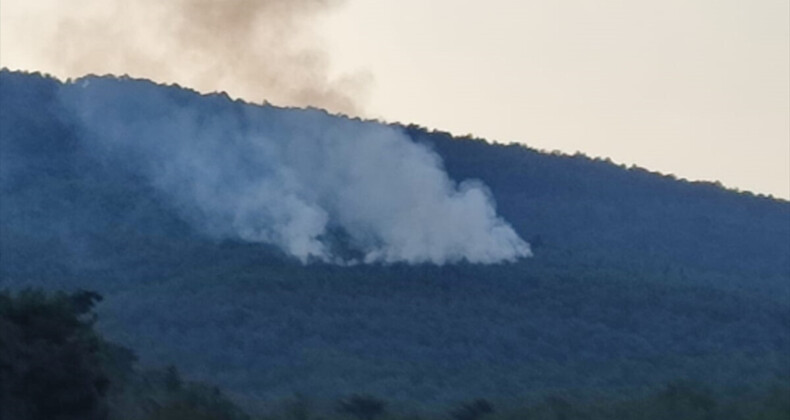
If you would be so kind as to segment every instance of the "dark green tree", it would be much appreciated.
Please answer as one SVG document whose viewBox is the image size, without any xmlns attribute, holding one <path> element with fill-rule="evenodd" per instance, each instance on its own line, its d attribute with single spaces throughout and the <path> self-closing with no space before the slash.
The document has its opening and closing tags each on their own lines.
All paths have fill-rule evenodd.
<svg viewBox="0 0 790 420">
<path fill-rule="evenodd" d="M 49 295 L 37 290 L 24 290 L 14 295 L 6 291 L 0 292 L 0 418 L 22 420 L 98 420 L 107 418 L 106 394 L 110 383 L 102 367 L 101 349 L 104 341 L 92 330 L 95 317 L 92 312 L 94 304 L 102 299 L 97 293 L 81 291 L 70 294 L 58 293 Z"/>
<path fill-rule="evenodd" d="M 484 399 L 477 399 L 471 402 L 463 404 L 462 406 L 451 412 L 451 417 L 456 420 L 477 420 L 488 414 L 493 412 L 493 405 L 488 401 Z"/>
<path fill-rule="evenodd" d="M 287 410 L 289 418 L 295 420 L 307 420 L 310 418 L 311 406 L 310 401 L 307 396 L 300 393 L 296 393 L 293 398 L 289 403 Z"/>
<path fill-rule="evenodd" d="M 182 385 L 182 380 L 180 375 L 177 369 L 174 365 L 169 365 L 165 371 L 164 383 L 165 389 L 169 392 L 175 392 L 181 389 Z"/>
<path fill-rule="evenodd" d="M 353 395 L 345 399 L 339 401 L 338 410 L 340 413 L 349 414 L 361 420 L 372 420 L 384 413 L 386 404 L 385 402 L 375 397 L 368 395 Z"/>
<path fill-rule="evenodd" d="M 232 404 L 217 388 L 203 386 L 195 384 L 183 384 L 176 390 L 172 390 L 169 395 L 164 401 L 156 403 L 146 420 L 249 420 L 249 417 Z"/>
<path fill-rule="evenodd" d="M 715 411 L 717 403 L 711 393 L 700 385 L 687 381 L 676 381 L 667 385 L 659 394 L 656 399 L 657 406 L 663 417 L 670 418 L 681 418 L 705 420 L 711 420 L 716 418 Z"/>
</svg>

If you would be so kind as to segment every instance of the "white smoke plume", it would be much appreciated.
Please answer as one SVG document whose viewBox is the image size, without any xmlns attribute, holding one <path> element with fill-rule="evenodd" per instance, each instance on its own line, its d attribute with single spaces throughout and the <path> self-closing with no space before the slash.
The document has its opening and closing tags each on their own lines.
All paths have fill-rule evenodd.
<svg viewBox="0 0 790 420">
<path fill-rule="evenodd" d="M 154 85 L 150 82 L 89 77 L 63 85 L 60 99 L 67 113 L 77 116 L 88 151 L 109 164 L 125 167 L 142 176 L 194 226 L 217 238 L 233 238 L 272 244 L 304 262 L 319 261 L 342 263 L 448 263 L 453 262 L 494 263 L 530 256 L 530 248 L 496 212 L 492 198 L 484 184 L 472 180 L 456 184 L 447 175 L 438 155 L 413 141 L 398 128 L 332 116 L 318 109 L 296 110 L 231 102 L 221 95 L 201 98 L 191 92 Z M 337 235 L 342 236 L 356 257 L 336 252 Z"/>
</svg>

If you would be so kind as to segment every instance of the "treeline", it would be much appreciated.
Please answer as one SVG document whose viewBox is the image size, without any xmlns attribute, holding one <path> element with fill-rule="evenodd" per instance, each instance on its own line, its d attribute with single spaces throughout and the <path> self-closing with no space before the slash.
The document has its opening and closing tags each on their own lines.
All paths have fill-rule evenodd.
<svg viewBox="0 0 790 420">
<path fill-rule="evenodd" d="M 122 168 L 102 164 L 86 147 L 83 134 L 57 100 L 62 83 L 52 78 L 0 69 L 0 288 L 19 290 L 32 286 L 50 290 L 96 290 L 105 297 L 95 329 L 112 341 L 134 349 L 144 366 L 174 365 L 188 377 L 218 385 L 239 402 L 281 400 L 297 390 L 321 402 L 321 412 L 335 412 L 328 402 L 361 390 L 388 399 L 392 413 L 397 402 L 445 408 L 476 397 L 524 398 L 539 402 L 550 389 L 588 389 L 603 393 L 599 400 L 644 398 L 675 378 L 691 379 L 719 395 L 728 388 L 788 380 L 790 347 L 790 202 L 726 190 L 713 184 L 682 182 L 637 168 L 623 168 L 601 159 L 539 152 L 520 145 L 502 145 L 409 127 L 401 127 L 412 139 L 436 150 L 453 179 L 479 178 L 490 187 L 500 212 L 533 247 L 536 257 L 511 264 L 488 266 L 460 264 L 441 267 L 400 265 L 341 267 L 321 264 L 301 265 L 267 245 L 209 239 L 189 225 L 147 182 Z M 187 106 L 207 121 L 226 113 L 252 123 L 309 118 L 303 110 L 258 106 L 146 82 L 134 82 L 138 89 L 152 89 Z M 107 89 L 130 89 L 130 80 L 107 78 Z M 494 416 L 503 412 L 504 403 L 496 400 Z"/>
<path fill-rule="evenodd" d="M 210 420 L 243 420 L 248 418 L 215 387 L 183 381 L 174 367 L 150 371 L 140 371 L 135 366 L 136 359 L 132 351 L 107 341 L 93 328 L 97 318 L 92 309 L 102 296 L 88 291 L 48 293 L 38 290 L 27 289 L 14 294 L 7 291 L 0 292 L 0 420 Z"/>
<path fill-rule="evenodd" d="M 184 380 L 174 366 L 145 372 L 137 369 L 132 351 L 107 341 L 93 327 L 98 318 L 93 309 L 102 296 L 88 291 L 49 293 L 28 289 L 15 293 L 0 291 L 0 417 L 4 420 L 228 420 L 391 419 L 511 420 L 522 419 L 630 419 L 659 420 L 708 419 L 765 420 L 790 418 L 790 384 L 786 383 L 749 390 L 734 390 L 729 394 L 714 393 L 700 385 L 682 381 L 673 382 L 654 393 L 642 397 L 622 399 L 562 396 L 557 394 L 524 403 L 500 402 L 495 398 L 462 402 L 445 410 L 412 410 L 401 405 L 391 406 L 385 399 L 365 394 L 356 394 L 331 402 L 314 400 L 299 394 L 286 400 L 262 404 L 251 414 L 246 413 L 215 387 Z"/>
</svg>

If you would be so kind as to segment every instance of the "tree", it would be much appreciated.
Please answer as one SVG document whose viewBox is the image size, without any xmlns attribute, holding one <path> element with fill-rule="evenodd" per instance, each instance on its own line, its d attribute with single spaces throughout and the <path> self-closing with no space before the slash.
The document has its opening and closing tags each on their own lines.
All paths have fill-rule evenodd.
<svg viewBox="0 0 790 420">
<path fill-rule="evenodd" d="M 368 395 L 352 395 L 351 397 L 344 399 L 339 402 L 338 411 L 342 413 L 351 415 L 361 420 L 372 420 L 384 413 L 385 409 L 385 402 L 375 397 Z"/>
<path fill-rule="evenodd" d="M 711 393 L 700 385 L 689 381 L 677 381 L 667 385 L 659 394 L 656 400 L 658 407 L 664 417 L 673 418 L 682 418 L 706 420 L 716 418 L 715 412 L 716 402 Z"/>
<path fill-rule="evenodd" d="M 182 385 L 182 380 L 180 375 L 177 369 L 174 365 L 169 365 L 165 370 L 164 384 L 165 388 L 168 392 L 175 392 L 181 389 Z"/>
<path fill-rule="evenodd" d="M 484 399 L 478 399 L 468 403 L 464 404 L 459 408 L 450 413 L 454 420 L 476 420 L 494 411 L 491 403 Z"/>
<path fill-rule="evenodd" d="M 110 383 L 103 369 L 100 351 L 103 342 L 93 329 L 94 318 L 91 308 L 102 298 L 97 293 L 81 291 L 70 294 L 60 293 L 48 295 L 40 291 L 24 290 L 15 296 L 6 291 L 0 292 L 0 418 L 23 420 L 100 420 L 107 418 L 107 408 L 105 397 Z"/>
</svg>

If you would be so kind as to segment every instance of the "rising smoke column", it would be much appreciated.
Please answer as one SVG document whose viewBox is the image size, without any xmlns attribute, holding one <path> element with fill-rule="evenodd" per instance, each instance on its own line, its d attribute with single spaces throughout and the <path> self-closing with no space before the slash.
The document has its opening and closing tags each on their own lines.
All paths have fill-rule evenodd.
<svg viewBox="0 0 790 420">
<path fill-rule="evenodd" d="M 89 77 L 63 85 L 59 98 L 67 114 L 73 117 L 81 128 L 85 151 L 106 164 L 140 174 L 196 228 L 212 236 L 273 244 L 304 262 L 315 260 L 342 263 L 404 262 L 441 264 L 465 260 L 474 263 L 497 263 L 531 255 L 529 247 L 496 212 L 492 198 L 484 184 L 471 180 L 457 184 L 448 177 L 438 156 L 394 127 L 336 117 L 317 109 L 301 110 L 254 106 L 233 102 L 222 96 L 201 97 L 180 89 L 159 87 L 149 82 Z M 359 256 L 352 258 L 335 253 L 336 232 L 342 232 L 350 248 Z"/>
<path fill-rule="evenodd" d="M 203 92 L 226 91 L 231 95 L 255 102 L 266 100 L 282 106 L 313 106 L 353 115 L 360 114 L 360 98 L 364 97 L 371 77 L 363 72 L 331 78 L 328 71 L 329 58 L 321 47 L 320 40 L 312 30 L 317 18 L 341 5 L 344 0 L 38 0 L 3 0 L 3 11 L 15 17 L 5 19 L 0 29 L 2 52 L 0 65 L 46 72 L 64 78 L 95 74 L 127 74 L 164 83 L 177 83 Z"/>
</svg>

